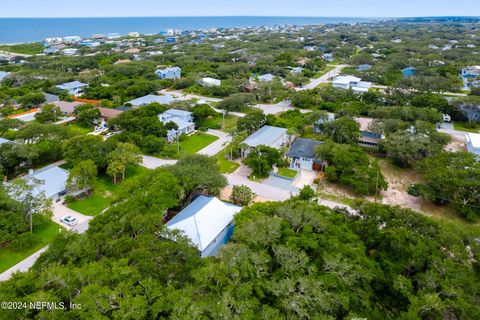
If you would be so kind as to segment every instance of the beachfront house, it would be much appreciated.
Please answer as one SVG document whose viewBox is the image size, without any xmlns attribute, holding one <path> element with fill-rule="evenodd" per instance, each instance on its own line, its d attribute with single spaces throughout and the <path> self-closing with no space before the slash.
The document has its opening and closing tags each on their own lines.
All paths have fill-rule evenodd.
<svg viewBox="0 0 480 320">
<path fill-rule="evenodd" d="M 372 84 L 371 82 L 365 82 L 360 80 L 362 79 L 349 75 L 345 75 L 347 76 L 339 76 L 334 79 L 331 85 L 335 88 L 345 89 L 346 90 L 351 89 L 356 92 L 367 92 L 371 88 Z"/>
<path fill-rule="evenodd" d="M 316 157 L 316 149 L 321 143 L 320 141 L 309 139 L 302 138 L 298 138 L 292 145 L 286 155 L 289 160 L 290 164 L 290 168 L 294 170 L 313 170 Z"/>
<path fill-rule="evenodd" d="M 461 78 L 463 82 L 464 86 L 464 88 L 479 87 L 480 87 L 480 66 L 470 66 L 461 70 Z"/>
<path fill-rule="evenodd" d="M 79 81 L 75 81 L 71 82 L 65 83 L 55 86 L 59 89 L 68 91 L 69 94 L 74 96 L 78 96 L 84 93 L 84 89 L 88 87 L 88 84 L 83 83 Z"/>
<path fill-rule="evenodd" d="M 373 118 L 355 118 L 355 120 L 360 126 L 360 137 L 358 140 L 358 144 L 361 146 L 371 148 L 378 148 L 379 143 L 382 139 L 386 139 L 384 135 L 376 132 L 373 132 L 370 128 L 371 123 L 373 122 Z"/>
<path fill-rule="evenodd" d="M 167 135 L 167 141 L 171 142 L 175 140 L 179 136 L 183 134 L 192 134 L 195 130 L 195 124 L 193 121 L 193 117 L 192 113 L 187 111 L 174 109 L 169 109 L 163 113 L 158 116 L 160 121 L 165 124 L 171 122 L 175 123 L 178 127 L 178 129 L 172 129 L 168 130 Z"/>
<path fill-rule="evenodd" d="M 410 67 L 402 69 L 402 73 L 404 78 L 414 77 L 413 76 L 415 75 L 415 71 L 416 71 L 414 67 Z"/>
<path fill-rule="evenodd" d="M 233 232 L 233 221 L 234 217 L 242 208 L 222 201 L 215 197 L 208 197 L 201 195 L 166 224 L 166 227 L 171 230 L 179 230 L 190 239 L 200 252 L 201 257 L 215 256 L 219 248 L 228 242 Z"/>
<path fill-rule="evenodd" d="M 480 134 L 474 133 L 467 133 L 465 137 L 467 149 L 468 151 L 469 152 L 476 155 L 480 158 Z"/>
<path fill-rule="evenodd" d="M 0 71 L 0 82 L 2 82 L 9 74 L 10 76 L 10 72 L 8 72 Z"/>
<path fill-rule="evenodd" d="M 159 69 L 155 71 L 155 73 L 159 79 L 177 79 L 181 78 L 181 68 L 177 67 L 170 67 L 172 68 Z"/>
<path fill-rule="evenodd" d="M 287 129 L 283 128 L 275 127 L 266 125 L 261 128 L 255 132 L 245 139 L 242 143 L 244 146 L 242 149 L 242 157 L 246 158 L 253 148 L 263 145 L 277 149 L 280 149 L 289 142 L 287 133 Z"/>
<path fill-rule="evenodd" d="M 210 87 L 216 86 L 220 86 L 221 84 L 221 80 L 212 78 L 210 77 L 203 77 L 205 78 L 201 78 L 198 82 L 200 85 Z"/>
</svg>

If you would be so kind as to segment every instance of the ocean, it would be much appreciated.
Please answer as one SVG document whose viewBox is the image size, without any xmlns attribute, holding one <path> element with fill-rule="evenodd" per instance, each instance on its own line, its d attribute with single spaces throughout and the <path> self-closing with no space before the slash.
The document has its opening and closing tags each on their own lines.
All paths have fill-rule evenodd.
<svg viewBox="0 0 480 320">
<path fill-rule="evenodd" d="M 158 33 L 167 29 L 194 30 L 205 28 L 222 28 L 257 26 L 271 26 L 285 24 L 303 25 L 337 23 L 347 23 L 364 22 L 374 20 L 369 18 L 360 18 L 336 17 L 332 18 L 324 17 L 125 17 L 121 18 L 0 18 L 0 44 L 9 44 L 41 41 L 48 37 L 59 37 L 75 35 L 86 37 L 96 34 L 119 33 L 123 35 L 135 31 L 144 34 Z"/>
</svg>

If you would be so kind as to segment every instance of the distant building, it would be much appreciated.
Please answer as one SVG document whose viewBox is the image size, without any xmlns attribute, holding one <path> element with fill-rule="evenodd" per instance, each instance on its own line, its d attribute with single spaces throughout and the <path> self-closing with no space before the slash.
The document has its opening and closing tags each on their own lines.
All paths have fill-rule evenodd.
<svg viewBox="0 0 480 320">
<path fill-rule="evenodd" d="M 192 113 L 187 111 L 174 109 L 169 109 L 163 113 L 158 116 L 160 121 L 165 124 L 170 122 L 174 122 L 178 126 L 177 130 L 172 129 L 168 131 L 167 136 L 167 140 L 170 142 L 174 141 L 179 135 L 186 134 L 192 134 L 195 130 L 195 124 L 193 121 L 193 117 Z"/>
<path fill-rule="evenodd" d="M 138 32 L 129 32 L 128 35 L 129 37 L 133 37 L 135 38 L 140 36 L 140 33 Z"/>
<path fill-rule="evenodd" d="M 480 87 L 480 66 L 470 66 L 461 70 L 461 80 L 462 78 L 464 84 L 464 88 L 479 87 Z"/>
<path fill-rule="evenodd" d="M 84 88 L 88 87 L 88 84 L 83 83 L 78 81 L 74 81 L 72 82 L 65 83 L 55 86 L 59 89 L 62 90 L 66 90 L 71 95 L 76 96 L 80 95 L 84 93 Z"/>
<path fill-rule="evenodd" d="M 465 137 L 466 141 L 467 148 L 468 152 L 469 152 L 478 156 L 479 158 L 480 156 L 480 134 L 474 133 L 467 133 Z"/>
<path fill-rule="evenodd" d="M 402 73 L 404 78 L 414 77 L 413 76 L 415 75 L 416 71 L 414 67 L 410 67 L 402 69 Z"/>
<path fill-rule="evenodd" d="M 170 38 L 166 38 L 166 42 L 169 43 L 174 43 L 178 40 L 177 39 L 173 37 L 168 37 Z"/>
<path fill-rule="evenodd" d="M 373 121 L 373 119 L 369 118 L 355 118 L 356 122 L 360 125 L 360 132 L 361 136 L 358 140 L 359 145 L 366 147 L 373 148 L 378 148 L 379 142 L 383 139 L 385 138 L 382 134 L 371 131 L 370 126 Z"/>
<path fill-rule="evenodd" d="M 368 71 L 373 67 L 369 64 L 361 64 L 363 65 L 359 65 L 357 68 L 357 71 L 362 72 Z"/>
<path fill-rule="evenodd" d="M 62 51 L 63 55 L 65 55 L 72 56 L 77 54 L 78 50 L 79 49 L 73 48 L 66 48 L 68 49 L 63 49 Z"/>
<path fill-rule="evenodd" d="M 82 39 L 82 37 L 78 36 L 65 36 L 67 37 L 63 37 L 63 43 L 77 43 L 81 41 Z"/>
<path fill-rule="evenodd" d="M 107 121 L 111 119 L 113 119 L 119 116 L 123 111 L 111 108 L 98 107 L 97 109 L 100 111 L 100 117 L 105 120 Z"/>
<path fill-rule="evenodd" d="M 294 74 L 301 74 L 303 72 L 304 68 L 300 67 L 295 67 L 291 68 L 291 73 Z"/>
<path fill-rule="evenodd" d="M 0 71 L 0 82 L 2 82 L 5 78 L 11 74 L 12 73 L 8 72 Z"/>
<path fill-rule="evenodd" d="M 334 61 L 334 57 L 333 53 L 324 53 L 322 56 L 323 59 L 329 62 L 333 62 Z"/>
<path fill-rule="evenodd" d="M 208 77 L 207 77 L 200 79 L 198 82 L 200 85 L 210 87 L 216 86 L 220 86 L 221 84 L 221 80 L 216 79 Z"/>
<path fill-rule="evenodd" d="M 265 125 L 245 139 L 242 144 L 246 145 L 242 151 L 242 157 L 247 157 L 251 150 L 251 149 L 262 145 L 277 149 L 279 149 L 288 143 L 287 129 Z"/>
<path fill-rule="evenodd" d="M 258 76 L 258 80 L 261 82 L 270 82 L 274 80 L 275 76 L 271 74 L 266 74 Z"/>
<path fill-rule="evenodd" d="M 313 170 L 316 157 L 316 149 L 321 143 L 320 141 L 312 140 L 313 139 L 298 138 L 292 145 L 286 155 L 290 161 L 290 168 L 296 170 Z"/>
<path fill-rule="evenodd" d="M 60 101 L 59 97 L 56 95 L 51 94 L 47 93 L 43 93 L 45 100 L 44 104 L 49 104 L 51 103 Z"/>
<path fill-rule="evenodd" d="M 7 143 L 14 143 L 13 141 L 5 139 L 1 137 L 0 138 L 0 145 Z"/>
<path fill-rule="evenodd" d="M 44 41 L 44 46 L 47 47 L 49 46 L 63 43 L 63 39 L 60 37 L 53 37 L 51 38 L 46 38 Z"/>
<path fill-rule="evenodd" d="M 317 50 L 317 46 L 313 45 L 307 45 L 309 46 L 304 46 L 304 50 L 308 51 L 309 52 Z"/>
<path fill-rule="evenodd" d="M 179 230 L 183 232 L 190 239 L 200 252 L 202 257 L 215 256 L 219 248 L 228 242 L 233 232 L 233 222 L 234 216 L 243 208 L 227 203 L 223 202 L 214 197 L 208 197 L 201 195 L 166 224 L 167 228 Z"/>
<path fill-rule="evenodd" d="M 177 79 L 181 78 L 181 68 L 177 67 L 169 67 L 171 68 L 160 69 L 156 70 L 155 73 L 159 79 Z"/>
<path fill-rule="evenodd" d="M 44 54 L 55 54 L 59 52 L 60 51 L 59 48 L 55 47 L 47 47 L 49 48 L 45 48 L 43 51 Z"/>
<path fill-rule="evenodd" d="M 348 75 L 346 76 L 339 76 L 334 79 L 332 83 L 333 87 L 347 90 L 350 89 L 357 92 L 368 92 L 368 91 L 371 87 L 372 83 L 370 82 L 364 82 L 360 80 L 362 79 L 352 76 Z"/>
<path fill-rule="evenodd" d="M 83 104 L 84 103 L 73 101 L 74 102 L 60 101 L 54 101 L 50 103 L 59 108 L 61 113 L 65 115 L 72 115 L 74 112 L 76 107 L 77 107 Z"/>
<path fill-rule="evenodd" d="M 108 33 L 106 36 L 106 38 L 111 40 L 120 38 L 122 36 L 118 33 Z"/>
</svg>

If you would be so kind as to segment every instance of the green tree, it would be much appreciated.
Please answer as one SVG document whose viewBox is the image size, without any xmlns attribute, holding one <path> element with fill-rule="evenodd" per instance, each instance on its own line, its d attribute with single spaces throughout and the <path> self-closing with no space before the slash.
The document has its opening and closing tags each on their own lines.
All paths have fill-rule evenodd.
<svg viewBox="0 0 480 320">
<path fill-rule="evenodd" d="M 253 170 L 252 174 L 259 178 L 263 178 L 268 177 L 272 169 L 272 166 L 279 163 L 281 159 L 281 154 L 277 149 L 266 146 L 261 145 L 251 150 L 247 157 L 247 158 L 242 162 Z"/>
<path fill-rule="evenodd" d="M 99 119 L 101 114 L 99 109 L 93 105 L 85 104 L 76 107 L 74 112 L 76 121 L 77 122 L 85 126 L 90 127 L 94 126 L 95 122 Z"/>
<path fill-rule="evenodd" d="M 69 177 L 67 181 L 67 188 L 71 191 L 75 191 L 84 192 L 89 194 L 94 185 L 95 181 L 97 177 L 97 168 L 93 160 L 84 160 L 75 165 L 69 172 Z"/>
<path fill-rule="evenodd" d="M 356 144 L 360 136 L 360 126 L 354 119 L 347 117 L 343 117 L 324 124 L 322 132 L 329 137 L 336 143 L 341 143 Z"/>
<path fill-rule="evenodd" d="M 42 103 L 46 101 L 46 100 L 45 96 L 41 93 L 35 92 L 29 92 L 18 99 L 17 102 L 26 108 L 31 108 L 39 106 Z"/>
<path fill-rule="evenodd" d="M 139 153 L 139 148 L 133 144 L 127 143 L 118 143 L 117 147 L 111 152 L 107 156 L 108 167 L 107 168 L 107 173 L 113 178 L 115 185 L 117 182 L 117 176 L 121 174 L 123 181 L 125 178 L 125 173 L 127 165 L 137 165 L 141 163 L 142 159 Z"/>
<path fill-rule="evenodd" d="M 56 105 L 48 104 L 43 106 L 41 111 L 36 114 L 35 115 L 35 119 L 40 122 L 42 123 L 55 122 L 59 119 L 61 115 L 60 108 L 55 106 Z"/>
<path fill-rule="evenodd" d="M 250 133 L 251 133 L 257 130 L 261 127 L 266 123 L 266 117 L 263 112 L 262 110 L 252 110 L 254 111 L 248 113 L 245 117 L 240 118 L 237 123 L 237 130 L 240 131 L 244 131 Z"/>
<path fill-rule="evenodd" d="M 251 204 L 256 194 L 247 186 L 243 185 L 236 185 L 232 187 L 232 192 L 230 196 L 230 200 L 235 204 L 239 206 L 247 206 Z"/>
</svg>

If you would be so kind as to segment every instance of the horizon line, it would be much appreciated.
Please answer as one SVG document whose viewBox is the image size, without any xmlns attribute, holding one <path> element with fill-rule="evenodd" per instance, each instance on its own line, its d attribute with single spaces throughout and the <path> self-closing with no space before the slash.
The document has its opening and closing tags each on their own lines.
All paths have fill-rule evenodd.
<svg viewBox="0 0 480 320">
<path fill-rule="evenodd" d="M 480 18 L 480 16 L 458 15 L 445 15 L 423 16 L 422 15 L 416 16 L 345 16 L 321 16 L 299 15 L 187 15 L 155 16 L 142 16 L 137 16 L 63 16 L 59 17 L 53 16 L 44 16 L 40 17 L 32 16 L 4 17 L 0 16 L 0 19 L 70 19 L 75 18 L 80 19 L 103 18 L 207 18 L 230 17 L 258 17 L 289 18 L 336 18 L 375 19 L 391 19 L 414 18 L 457 18 L 461 17 L 468 18 Z"/>
</svg>

